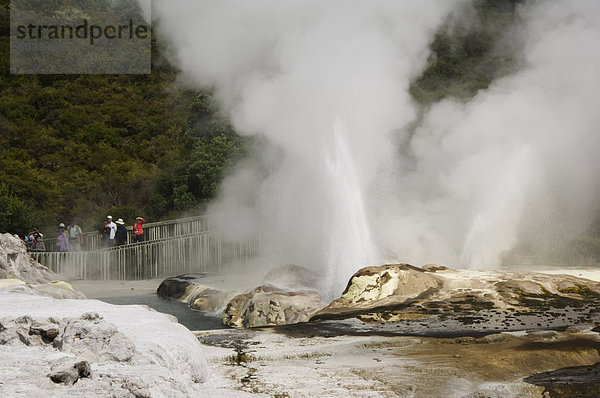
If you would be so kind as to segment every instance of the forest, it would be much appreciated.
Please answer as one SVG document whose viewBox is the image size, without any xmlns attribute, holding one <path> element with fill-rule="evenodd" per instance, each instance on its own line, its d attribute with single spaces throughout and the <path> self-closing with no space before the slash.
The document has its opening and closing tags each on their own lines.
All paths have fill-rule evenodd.
<svg viewBox="0 0 600 398">
<path fill-rule="evenodd" d="M 110 213 L 130 223 L 138 214 L 155 221 L 202 210 L 202 205 L 214 197 L 218 184 L 228 167 L 243 155 L 247 141 L 236 135 L 228 121 L 221 114 L 209 90 L 197 91 L 180 86 L 177 82 L 177 71 L 162 57 L 157 40 L 152 42 L 152 73 L 147 75 L 40 75 L 10 75 L 9 40 L 9 0 L 2 0 L 0 7 L 0 175 L 0 232 L 27 233 L 34 225 L 52 233 L 58 223 L 76 219 L 85 230 L 93 230 Z"/>
</svg>

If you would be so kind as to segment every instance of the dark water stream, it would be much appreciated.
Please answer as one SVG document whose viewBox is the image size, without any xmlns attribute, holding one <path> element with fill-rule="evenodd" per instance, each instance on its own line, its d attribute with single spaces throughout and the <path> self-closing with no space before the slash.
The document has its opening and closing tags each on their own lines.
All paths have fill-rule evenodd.
<svg viewBox="0 0 600 398">
<path fill-rule="evenodd" d="M 153 293 L 130 296 L 103 298 L 99 300 L 112 304 L 121 305 L 146 305 L 159 312 L 170 314 L 176 317 L 182 325 L 186 326 L 189 330 L 206 330 L 228 328 L 220 322 L 220 317 L 215 314 L 205 313 L 194 311 L 189 308 L 186 303 L 167 300 L 160 297 Z"/>
</svg>

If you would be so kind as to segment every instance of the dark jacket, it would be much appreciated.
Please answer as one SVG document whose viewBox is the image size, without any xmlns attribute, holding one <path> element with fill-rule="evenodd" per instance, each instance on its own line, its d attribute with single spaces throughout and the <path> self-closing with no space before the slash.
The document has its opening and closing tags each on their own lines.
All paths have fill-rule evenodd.
<svg viewBox="0 0 600 398">
<path fill-rule="evenodd" d="M 117 245 L 123 245 L 127 243 L 127 232 L 126 228 L 122 225 L 117 225 L 117 230 L 115 236 L 115 240 Z"/>
</svg>

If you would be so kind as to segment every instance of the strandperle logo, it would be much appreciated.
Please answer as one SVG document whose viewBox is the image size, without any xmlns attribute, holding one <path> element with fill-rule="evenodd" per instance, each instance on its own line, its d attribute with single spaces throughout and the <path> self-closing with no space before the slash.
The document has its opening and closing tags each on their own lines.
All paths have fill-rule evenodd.
<svg viewBox="0 0 600 398">
<path fill-rule="evenodd" d="M 44 39 L 53 40 L 76 39 L 82 39 L 89 40 L 89 44 L 93 45 L 94 41 L 102 38 L 111 39 L 145 39 L 149 37 L 149 28 L 145 25 L 134 25 L 132 18 L 126 25 L 109 25 L 105 26 L 89 24 L 87 19 L 84 19 L 81 25 L 76 26 L 68 25 L 40 25 L 30 24 L 27 26 L 23 25 L 19 25 L 15 28 L 17 32 L 16 39 Z"/>
<path fill-rule="evenodd" d="M 150 0 L 57 0 L 51 1 L 27 0 L 12 0 L 10 11 L 11 33 L 10 37 L 11 55 L 11 73 L 16 74 L 147 74 L 151 72 L 151 49 Z"/>
</svg>

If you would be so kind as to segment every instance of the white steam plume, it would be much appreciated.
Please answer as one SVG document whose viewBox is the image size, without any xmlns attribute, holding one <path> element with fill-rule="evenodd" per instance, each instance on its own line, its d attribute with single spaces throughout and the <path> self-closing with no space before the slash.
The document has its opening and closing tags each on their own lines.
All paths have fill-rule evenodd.
<svg viewBox="0 0 600 398">
<path fill-rule="evenodd" d="M 382 234 L 399 240 L 395 250 L 414 260 L 456 263 L 458 254 L 459 265 L 469 267 L 490 267 L 499 265 L 502 253 L 513 248 L 519 239 L 530 241 L 555 241 L 559 236 L 564 242 L 583 232 L 598 215 L 600 200 L 600 170 L 596 160 L 600 142 L 600 113 L 593 110 L 600 99 L 600 54 L 595 48 L 600 36 L 600 4 L 583 1 L 543 1 L 519 9 L 524 22 L 523 32 L 525 65 L 519 72 L 499 80 L 466 104 L 448 100 L 443 101 L 432 108 L 411 142 L 411 148 L 416 159 L 417 169 L 399 176 L 406 195 L 394 214 L 400 214 L 400 223 Z"/>
<path fill-rule="evenodd" d="M 527 67 L 514 75 L 500 80 L 466 104 L 447 99 L 430 109 L 402 152 L 395 145 L 399 134 L 409 134 L 405 127 L 416 119 L 417 110 L 408 93 L 409 82 L 424 68 L 432 35 L 457 1 L 307 1 L 215 1 L 181 0 L 155 2 L 153 11 L 161 34 L 171 42 L 174 61 L 194 85 L 215 87 L 217 97 L 240 134 L 263 134 L 272 148 L 259 154 L 260 162 L 249 161 L 224 183 L 215 211 L 228 216 L 232 233 L 260 228 L 263 234 L 263 255 L 271 265 L 294 263 L 323 271 L 323 291 L 337 296 L 351 274 L 363 265 L 393 259 L 415 263 L 438 262 L 453 266 L 486 267 L 498 265 L 501 253 L 516 245 L 522 225 L 549 227 L 546 217 L 553 216 L 572 234 L 580 230 L 598 209 L 597 131 L 600 113 L 593 109 L 599 101 L 599 4 L 586 1 L 545 1 L 523 9 Z M 401 152 L 413 155 L 413 168 L 402 169 Z"/>
</svg>

